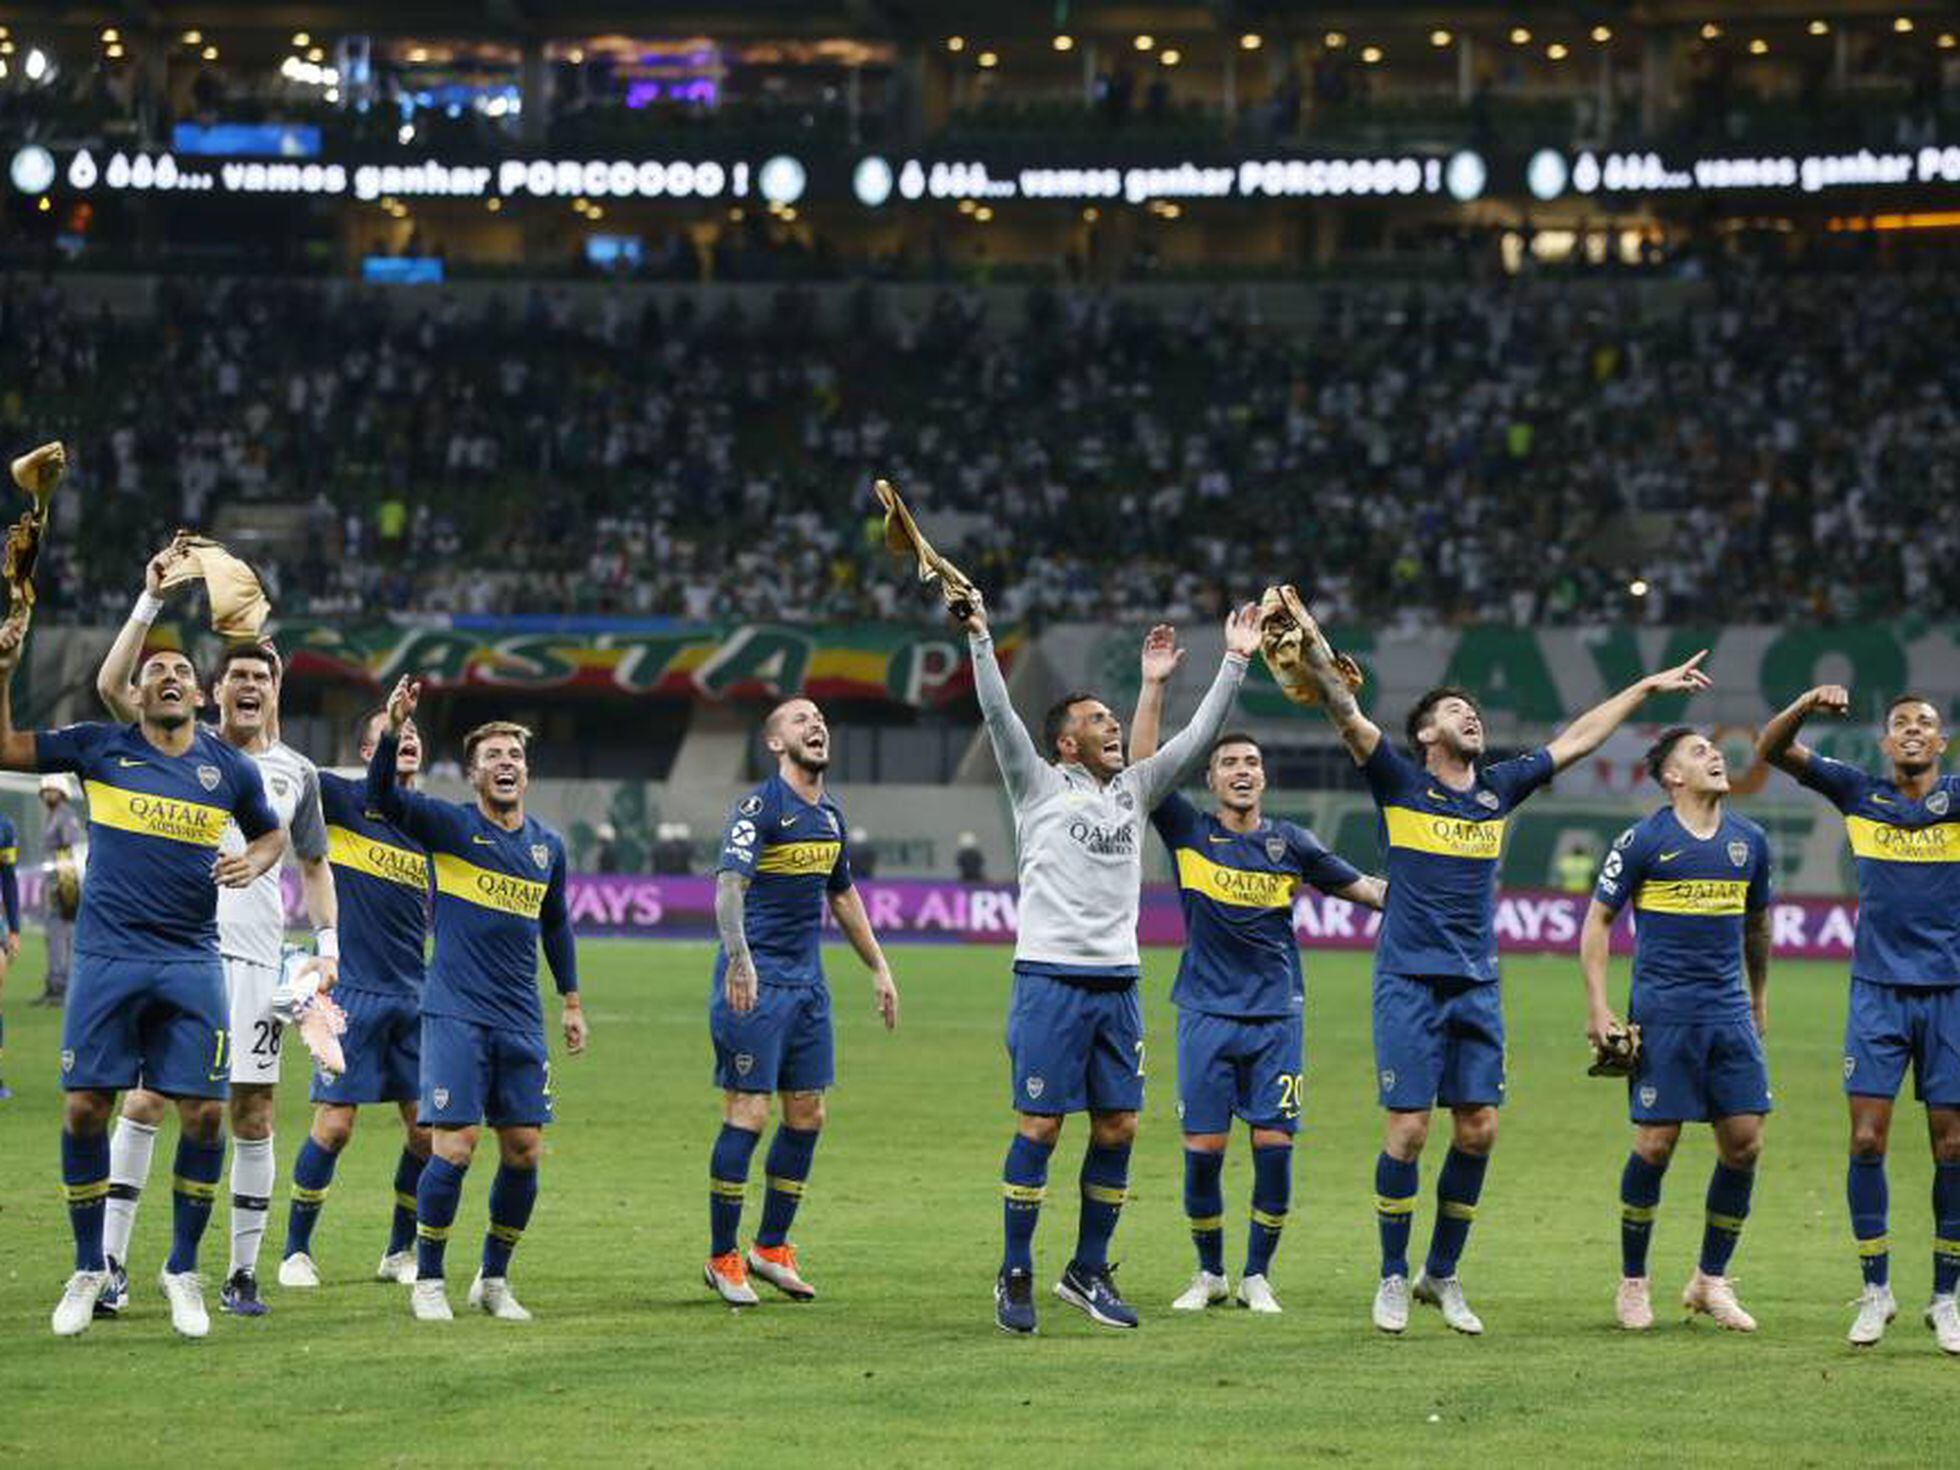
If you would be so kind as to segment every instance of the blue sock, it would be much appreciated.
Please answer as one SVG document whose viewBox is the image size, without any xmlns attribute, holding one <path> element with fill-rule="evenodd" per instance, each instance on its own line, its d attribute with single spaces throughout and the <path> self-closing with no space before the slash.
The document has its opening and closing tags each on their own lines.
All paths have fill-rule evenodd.
<svg viewBox="0 0 1960 1470">
<path fill-rule="evenodd" d="M 165 1269 L 174 1274 L 196 1270 L 199 1245 L 209 1220 L 223 1168 L 224 1142 L 222 1137 L 206 1144 L 181 1135 L 175 1159 L 173 1186 L 173 1242 Z"/>
<path fill-rule="evenodd" d="M 308 1135 L 294 1161 L 288 1222 L 284 1248 L 285 1257 L 310 1252 L 311 1235 L 330 1188 L 338 1156 Z"/>
<path fill-rule="evenodd" d="M 82 1137 L 63 1130 L 60 1149 L 63 1185 L 75 1246 L 75 1270 L 92 1272 L 104 1270 L 103 1238 L 110 1169 L 110 1142 L 106 1130 Z"/>
<path fill-rule="evenodd" d="M 1085 1153 L 1080 1173 L 1081 1201 L 1075 1263 L 1087 1269 L 1101 1269 L 1108 1264 L 1108 1248 L 1127 1195 L 1127 1175 L 1132 1146 L 1103 1147 L 1091 1143 Z"/>
<path fill-rule="evenodd" d="M 1418 1166 L 1416 1160 L 1400 1161 L 1384 1152 L 1378 1156 L 1375 1181 L 1378 1225 L 1382 1260 L 1381 1271 L 1383 1278 L 1408 1275 L 1407 1251 L 1419 1182 Z"/>
<path fill-rule="evenodd" d="M 710 1164 L 710 1205 L 711 1257 L 719 1257 L 735 1251 L 752 1155 L 759 1142 L 760 1134 L 724 1122 L 713 1146 Z"/>
<path fill-rule="evenodd" d="M 1004 1250 L 1002 1270 L 1033 1271 L 1032 1242 L 1046 1190 L 1047 1171 L 1053 1146 L 1036 1142 L 1017 1133 L 1010 1145 L 1003 1169 L 1004 1219 Z"/>
<path fill-rule="evenodd" d="M 1932 1196 L 1936 1236 L 1934 1254 L 1933 1291 L 1935 1295 L 1952 1295 L 1960 1284 L 1960 1162 L 1936 1162 Z"/>
<path fill-rule="evenodd" d="M 1733 1169 L 1718 1161 L 1714 1167 L 1706 1198 L 1706 1221 L 1700 1259 L 1700 1271 L 1709 1276 L 1726 1276 L 1728 1265 L 1749 1212 L 1754 1172 Z"/>
<path fill-rule="evenodd" d="M 1852 1154 L 1849 1159 L 1846 1194 L 1864 1281 L 1868 1284 L 1885 1285 L 1889 1278 L 1889 1248 L 1888 1231 L 1889 1193 L 1883 1154 L 1870 1155 Z"/>
<path fill-rule="evenodd" d="M 399 1156 L 394 1183 L 394 1203 L 387 1253 L 393 1255 L 410 1249 L 415 1245 L 417 1216 L 417 1189 L 427 1160 L 404 1148 Z"/>
<path fill-rule="evenodd" d="M 1621 1236 L 1623 1277 L 1646 1277 L 1649 1245 L 1666 1169 L 1665 1165 L 1654 1165 L 1631 1151 L 1623 1170 L 1620 1195 L 1622 1205 Z"/>
<path fill-rule="evenodd" d="M 1223 1210 L 1222 1175 L 1225 1153 L 1186 1148 L 1184 1152 L 1185 1167 L 1184 1204 L 1201 1270 L 1216 1275 L 1224 1275 L 1222 1214 Z"/>
<path fill-rule="evenodd" d="M 786 1243 L 789 1230 L 804 1192 L 819 1135 L 818 1130 L 802 1130 L 779 1124 L 765 1162 L 766 1189 L 756 1244 L 767 1247 L 777 1247 Z"/>
<path fill-rule="evenodd" d="M 438 1280 L 444 1278 L 444 1258 L 448 1239 L 459 1204 L 466 1170 L 438 1157 L 431 1157 L 422 1171 L 417 1190 L 417 1279 Z"/>
<path fill-rule="evenodd" d="M 1293 1150 L 1289 1144 L 1253 1148 L 1254 1179 L 1247 1254 L 1244 1275 L 1266 1275 L 1286 1221 L 1290 1205 Z"/>
<path fill-rule="evenodd" d="M 538 1194 L 538 1171 L 536 1167 L 522 1168 L 502 1163 L 493 1179 L 489 1199 L 489 1228 L 484 1239 L 481 1265 L 484 1278 L 506 1276 L 511 1255 L 528 1224 Z"/>
<path fill-rule="evenodd" d="M 1453 1276 L 1475 1215 L 1488 1165 L 1488 1156 L 1469 1154 L 1451 1146 L 1439 1172 L 1437 1189 L 1438 1215 L 1434 1224 L 1425 1270 L 1430 1277 L 1439 1279 Z"/>
</svg>

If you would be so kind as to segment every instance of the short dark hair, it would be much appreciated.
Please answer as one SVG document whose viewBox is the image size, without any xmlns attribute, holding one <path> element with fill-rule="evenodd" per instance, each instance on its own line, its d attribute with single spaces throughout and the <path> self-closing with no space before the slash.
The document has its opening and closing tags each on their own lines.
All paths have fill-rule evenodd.
<svg viewBox="0 0 1960 1470">
<path fill-rule="evenodd" d="M 377 704 L 366 709 L 357 719 L 353 727 L 356 749 L 367 742 L 373 729 L 376 718 L 387 718 L 388 708 L 386 704 Z"/>
<path fill-rule="evenodd" d="M 1882 722 L 1883 726 L 1888 727 L 1893 713 L 1904 704 L 1923 704 L 1933 710 L 1937 721 L 1944 726 L 1944 716 L 1938 704 L 1932 699 L 1916 692 L 1908 691 L 1896 696 L 1886 704 Z"/>
<path fill-rule="evenodd" d="M 1481 709 L 1473 695 L 1461 686 L 1446 685 L 1433 688 L 1421 696 L 1408 715 L 1405 725 L 1405 732 L 1409 746 L 1420 754 L 1419 732 L 1429 723 L 1429 719 L 1436 707 L 1446 699 L 1455 698 L 1464 701 L 1481 715 Z"/>
<path fill-rule="evenodd" d="M 1045 755 L 1052 760 L 1058 755 L 1058 740 L 1068 723 L 1074 704 L 1098 700 L 1099 696 L 1089 692 L 1071 691 L 1066 693 L 1049 707 L 1044 717 L 1042 733 L 1042 747 Z"/>
<path fill-rule="evenodd" d="M 798 702 L 809 702 L 821 712 L 821 707 L 816 705 L 815 701 L 805 694 L 798 693 L 786 697 L 780 700 L 770 708 L 763 721 L 762 730 L 765 737 L 774 733 L 777 718 L 790 704 Z"/>
<path fill-rule="evenodd" d="M 473 766 L 475 750 L 483 741 L 497 736 L 514 736 L 526 754 L 533 735 L 529 728 L 519 723 L 507 721 L 491 721 L 477 727 L 466 734 L 463 744 L 464 764 L 466 769 Z"/>
<path fill-rule="evenodd" d="M 1698 733 L 1691 725 L 1678 725 L 1665 728 L 1646 752 L 1645 765 L 1649 776 L 1658 784 L 1662 784 L 1662 771 L 1675 748 L 1681 741 Z"/>
<path fill-rule="evenodd" d="M 221 680 L 236 661 L 252 661 L 264 663 L 270 670 L 275 682 L 283 677 L 283 665 L 275 645 L 268 640 L 227 642 L 214 669 L 213 680 Z"/>
<path fill-rule="evenodd" d="M 1206 760 L 1207 766 L 1223 748 L 1233 745 L 1250 745 L 1263 756 L 1263 749 L 1256 737 L 1249 732 L 1241 730 L 1224 732 L 1214 740 L 1208 750 Z"/>
</svg>

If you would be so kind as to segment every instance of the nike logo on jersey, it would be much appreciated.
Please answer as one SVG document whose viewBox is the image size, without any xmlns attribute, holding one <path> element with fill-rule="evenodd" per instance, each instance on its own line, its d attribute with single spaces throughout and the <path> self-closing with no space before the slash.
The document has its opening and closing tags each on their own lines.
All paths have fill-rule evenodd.
<svg viewBox="0 0 1960 1470">
<path fill-rule="evenodd" d="M 1681 855 L 1682 850 L 1674 850 L 1676 851 L 1663 853 L 1657 855 L 1657 862 L 1664 863 L 1669 862 Z"/>
<path fill-rule="evenodd" d="M 147 762 L 143 760 L 124 757 L 118 757 L 118 766 L 125 769 L 129 768 L 145 766 Z"/>
<path fill-rule="evenodd" d="M 1875 804 L 1890 806 L 1895 804 L 1892 800 L 1881 795 L 1876 794 L 1872 794 L 1869 799 Z"/>
<path fill-rule="evenodd" d="M 1425 793 L 1428 799 L 1440 802 L 1445 802 L 1449 799 L 1433 788 L 1428 788 Z"/>
<path fill-rule="evenodd" d="M 472 834 L 472 842 L 477 845 L 494 846 L 496 845 L 494 840 L 483 836 L 479 834 Z"/>
<path fill-rule="evenodd" d="M 1229 836 L 1221 836 L 1213 834 L 1208 836 L 1208 840 L 1212 843 L 1228 843 L 1234 839 Z"/>
<path fill-rule="evenodd" d="M 787 828 L 793 826 L 799 818 L 795 816 L 780 817 L 780 827 Z"/>
<path fill-rule="evenodd" d="M 364 819 L 377 822 L 387 820 L 383 813 L 373 810 L 364 809 L 362 814 Z"/>
</svg>

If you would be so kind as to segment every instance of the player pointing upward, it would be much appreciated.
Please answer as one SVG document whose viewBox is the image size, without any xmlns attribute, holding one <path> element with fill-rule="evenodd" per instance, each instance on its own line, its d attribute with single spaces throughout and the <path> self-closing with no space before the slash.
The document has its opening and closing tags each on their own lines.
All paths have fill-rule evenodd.
<svg viewBox="0 0 1960 1470">
<path fill-rule="evenodd" d="M 1066 695 L 1049 709 L 1039 749 L 1016 715 L 996 660 L 983 604 L 976 595 L 964 625 L 969 632 L 979 703 L 1015 815 L 1020 880 L 1020 917 L 1008 1035 L 1018 1127 L 1004 1166 L 1006 1252 L 996 1286 L 996 1321 L 1003 1331 L 1033 1333 L 1032 1240 L 1045 1190 L 1048 1164 L 1067 1113 L 1090 1111 L 1090 1137 L 1081 1172 L 1081 1212 L 1075 1253 L 1056 1288 L 1057 1295 L 1101 1325 L 1133 1329 L 1139 1319 L 1114 1289 L 1106 1251 L 1127 1193 L 1128 1162 L 1142 1095 L 1143 1042 L 1136 932 L 1141 882 L 1141 823 L 1217 735 L 1229 714 L 1258 636 L 1256 609 L 1247 604 L 1226 624 L 1226 652 L 1214 682 L 1190 724 L 1153 757 L 1126 766 L 1120 723 L 1103 702 L 1087 694 Z"/>
<path fill-rule="evenodd" d="M 1452 685 L 1431 690 L 1420 698 L 1405 721 L 1410 753 L 1399 752 L 1361 710 L 1326 639 L 1308 616 L 1301 627 L 1304 664 L 1331 721 L 1362 770 L 1381 812 L 1387 847 L 1388 895 L 1375 958 L 1374 1033 L 1380 1102 L 1388 1117 L 1375 1180 L 1382 1265 L 1372 1319 L 1383 1332 L 1405 1331 L 1410 1295 L 1441 1310 L 1447 1324 L 1461 1333 L 1481 1334 L 1482 1324 L 1468 1306 L 1455 1273 L 1480 1196 L 1505 1088 L 1504 1041 L 1495 932 L 1498 868 L 1507 816 L 1560 771 L 1592 752 L 1654 692 L 1693 692 L 1708 686 L 1698 655 L 1674 669 L 1649 676 L 1578 717 L 1546 746 L 1484 768 L 1485 726 L 1473 694 Z M 1418 1185 L 1418 1163 L 1437 1104 L 1452 1111 L 1452 1143 L 1437 1180 L 1438 1212 L 1423 1273 L 1409 1285 L 1407 1252 Z"/>
</svg>

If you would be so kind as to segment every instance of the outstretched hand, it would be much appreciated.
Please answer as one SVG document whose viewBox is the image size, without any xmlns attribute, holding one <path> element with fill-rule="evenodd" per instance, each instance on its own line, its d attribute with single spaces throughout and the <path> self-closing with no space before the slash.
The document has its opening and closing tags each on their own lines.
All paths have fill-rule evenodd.
<svg viewBox="0 0 1960 1470">
<path fill-rule="evenodd" d="M 1225 644 L 1228 652 L 1249 659 L 1260 647 L 1260 618 L 1257 604 L 1249 602 L 1239 607 L 1227 620 L 1225 626 Z"/>
<path fill-rule="evenodd" d="M 1185 659 L 1186 650 L 1178 646 L 1175 628 L 1167 624 L 1158 624 L 1150 629 L 1144 641 L 1141 656 L 1141 673 L 1144 683 L 1166 683 Z"/>
<path fill-rule="evenodd" d="M 390 693 L 387 704 L 387 715 L 390 733 L 398 735 L 403 727 L 414 714 L 418 705 L 421 688 L 420 681 L 403 675 Z"/>
<path fill-rule="evenodd" d="M 1699 667 L 1708 655 L 1708 649 L 1703 649 L 1681 664 L 1648 676 L 1648 693 L 1694 693 L 1710 688 L 1713 680 Z"/>
</svg>

